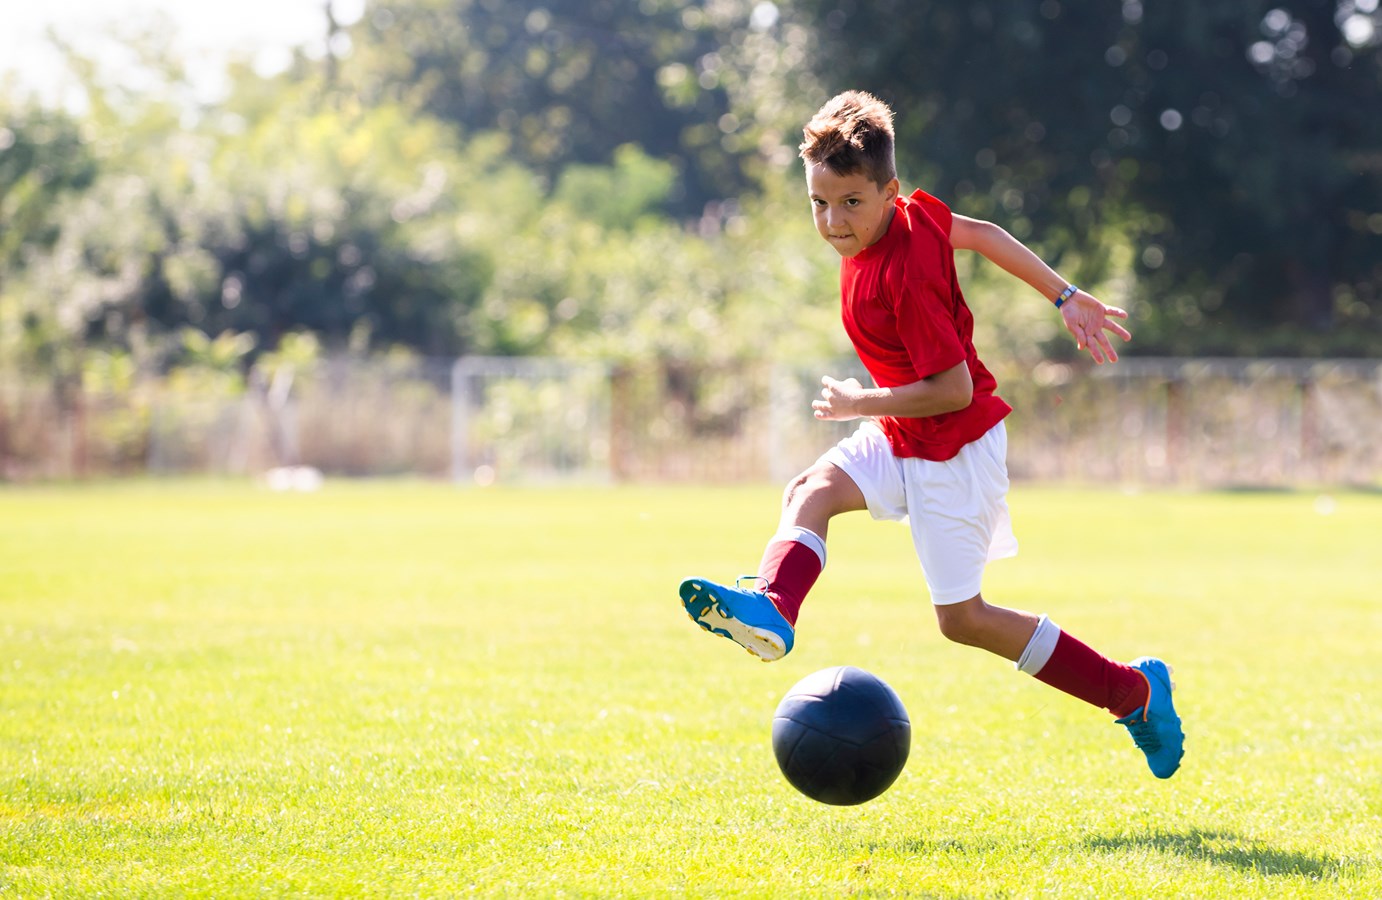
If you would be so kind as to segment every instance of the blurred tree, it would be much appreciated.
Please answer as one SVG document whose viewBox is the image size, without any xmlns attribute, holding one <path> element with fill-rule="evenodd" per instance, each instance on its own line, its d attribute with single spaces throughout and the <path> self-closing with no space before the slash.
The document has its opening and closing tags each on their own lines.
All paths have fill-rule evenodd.
<svg viewBox="0 0 1382 900">
<path fill-rule="evenodd" d="M 79 123 L 64 113 L 0 97 L 0 161 L 0 272 L 13 266 L 22 266 L 26 255 L 36 248 L 50 246 L 57 236 L 60 224 L 53 214 L 61 195 L 89 187 L 96 174 L 95 160 L 81 136 Z"/>
<path fill-rule="evenodd" d="M 1146 293 L 1166 304 L 1164 346 L 1220 352 L 1299 352 L 1326 330 L 1357 337 L 1351 348 L 1336 338 L 1335 351 L 1382 353 L 1382 147 L 1382 58 L 1376 0 L 1281 0 L 1271 3 L 1213 3 L 1178 12 L 1157 4 L 1124 5 L 1125 26 L 1115 46 L 1125 88 L 1111 115 L 1131 118 L 1109 134 L 1126 142 L 1124 157 L 1132 163 L 1131 196 L 1140 210 L 1138 276 Z M 1216 344 L 1177 340 L 1177 333 L 1205 330 Z M 1215 336 L 1210 324 L 1238 326 Z"/>
<path fill-rule="evenodd" d="M 224 139 L 201 190 L 203 220 L 193 224 L 194 244 L 211 258 L 216 281 L 193 291 L 185 311 L 201 329 L 254 332 L 271 348 L 284 333 L 304 329 L 315 332 L 328 347 L 339 349 L 354 341 L 358 349 L 401 343 L 438 356 L 463 352 L 472 343 L 462 327 L 466 311 L 477 303 L 490 269 L 485 249 L 461 239 L 456 226 L 459 198 L 490 171 L 477 152 L 465 166 L 448 130 L 390 105 L 367 110 L 349 103 L 341 109 L 320 106 L 310 85 L 284 91 L 295 98 L 254 122 L 242 135 Z"/>
<path fill-rule="evenodd" d="M 675 173 L 669 163 L 650 159 L 637 145 L 627 144 L 615 150 L 613 166 L 569 165 L 562 172 L 553 198 L 567 205 L 588 220 L 615 231 L 631 229 L 643 217 L 654 215 L 674 184 Z"/>
<path fill-rule="evenodd" d="M 1038 245 L 1078 281 L 1105 278 L 1122 236 L 1133 243 L 1142 325 L 1136 347 L 1157 352 L 1237 352 L 1234 342 L 1274 324 L 1295 326 L 1280 339 L 1299 342 L 1303 333 L 1339 325 L 1364 326 L 1373 352 L 1382 320 L 1382 167 L 1382 59 L 1376 0 L 1298 0 L 1268 3 L 1212 0 L 1189 7 L 1125 0 L 1120 4 L 1078 4 L 1053 0 L 978 0 L 965 4 L 792 0 L 789 14 L 814 24 L 819 47 L 814 63 L 831 88 L 862 87 L 890 101 L 898 112 L 899 162 L 905 172 L 970 214 L 993 218 Z M 1245 345 L 1243 351 L 1310 352 L 1307 344 Z"/>
<path fill-rule="evenodd" d="M 36 360 L 72 374 L 82 347 L 97 343 L 138 363 L 204 362 L 184 329 L 271 354 L 285 335 L 310 334 L 326 351 L 406 345 L 426 354 L 556 352 L 624 357 L 802 353 L 838 348 L 831 256 L 811 230 L 796 153 L 802 121 L 833 91 L 870 88 L 897 107 L 902 174 L 971 214 L 996 219 L 1082 282 L 1106 283 L 1114 301 L 1136 274 L 1137 349 L 1159 352 L 1375 352 L 1382 307 L 1381 33 L 1377 0 L 1294 0 L 1274 5 L 1210 0 L 1191 9 L 1018 0 L 910 4 L 899 0 L 553 0 L 543 5 L 492 0 L 373 0 L 361 22 L 336 35 L 325 62 L 299 54 L 287 74 L 263 79 L 244 65 L 231 68 L 228 100 L 197 106 L 165 33 L 151 27 L 128 38 L 147 71 L 132 91 L 69 52 L 89 103 L 80 116 L 0 102 L 0 351 L 25 344 Z M 1007 312 L 996 339 L 1052 335 L 1050 326 Z M 1004 310 L 1007 281 L 981 287 Z"/>
<path fill-rule="evenodd" d="M 56 243 L 62 230 L 61 200 L 90 187 L 98 171 L 91 149 L 82 138 L 80 123 L 65 114 L 0 96 L 0 356 L 12 361 L 35 354 L 42 358 L 52 357 L 52 329 L 45 323 L 42 309 L 6 299 L 5 284 Z"/>
<path fill-rule="evenodd" d="M 545 0 L 541 3 L 492 0 L 377 0 L 350 31 L 355 49 L 344 67 L 343 82 L 370 103 L 389 101 L 412 103 L 470 133 L 494 130 L 507 136 L 513 157 L 554 183 L 565 165 L 610 163 L 617 148 L 632 143 L 651 156 L 674 164 L 681 178 L 665 198 L 670 209 L 698 214 L 705 202 L 737 194 L 750 184 L 743 165 L 756 148 L 738 138 L 740 123 L 724 87 L 732 66 L 723 54 L 750 25 L 751 0 Z"/>
<path fill-rule="evenodd" d="M 491 270 L 489 226 L 511 227 L 509 215 L 522 215 L 521 203 L 500 214 L 484 208 L 479 198 L 505 165 L 497 149 L 476 141 L 463 158 L 450 128 L 394 106 L 322 105 L 319 83 L 283 78 L 271 95 L 262 90 L 263 80 L 242 69 L 235 80 L 247 88 L 191 128 L 170 112 L 160 96 L 116 97 L 94 75 L 86 85 L 93 102 L 85 127 L 102 173 L 85 192 L 54 210 L 62 227 L 19 280 L 11 284 L 5 306 L 29 310 L 35 331 L 53 346 L 94 341 L 137 349 L 143 365 L 182 354 L 178 330 L 189 325 L 209 334 L 246 333 L 260 350 L 273 349 L 281 335 L 299 329 L 313 330 L 329 347 L 365 349 L 399 343 L 444 356 L 474 348 L 466 323 Z"/>
<path fill-rule="evenodd" d="M 688 228 L 660 217 L 639 214 L 617 228 L 604 227 L 578 194 L 562 191 L 511 239 L 510 258 L 534 263 L 500 267 L 485 297 L 486 323 L 501 329 L 513 350 L 630 361 L 661 359 L 731 364 L 740 359 L 813 359 L 847 352 L 835 302 L 838 259 L 818 237 L 796 178 L 767 182 L 763 193 L 712 205 Z M 625 150 L 622 165 L 608 175 L 618 182 L 622 166 L 642 171 L 650 163 Z"/>
<path fill-rule="evenodd" d="M 980 0 L 965 4 L 879 2 L 864 4 L 831 0 L 793 0 L 791 14 L 813 21 L 818 44 L 811 62 L 828 88 L 817 99 L 851 87 L 869 90 L 895 107 L 900 176 L 908 186 L 921 186 L 947 200 L 960 212 L 995 219 L 1021 239 L 1037 239 L 1048 255 L 1067 264 L 1082 281 L 1097 281 L 1107 275 L 1108 242 L 1116 237 L 1109 226 L 1117 223 L 1127 187 L 1111 154 L 1092 155 L 1107 133 L 1102 118 L 1120 95 L 1117 80 L 1109 76 L 1102 52 L 1117 37 L 1122 20 L 1099 5 L 1034 3 L 1024 0 Z"/>
</svg>

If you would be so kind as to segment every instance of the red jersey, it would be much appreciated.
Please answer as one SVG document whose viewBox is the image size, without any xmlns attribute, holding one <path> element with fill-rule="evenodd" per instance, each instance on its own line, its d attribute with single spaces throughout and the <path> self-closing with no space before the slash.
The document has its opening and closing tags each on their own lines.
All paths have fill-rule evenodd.
<svg viewBox="0 0 1382 900">
<path fill-rule="evenodd" d="M 996 380 L 979 359 L 972 342 L 973 318 L 959 287 L 950 240 L 952 213 L 944 203 L 917 189 L 911 197 L 896 199 L 894 216 L 882 238 L 853 257 L 841 260 L 842 317 L 845 329 L 862 363 L 879 387 L 898 387 L 911 384 L 966 362 L 973 382 L 973 401 L 963 410 L 920 418 L 880 417 L 876 420 L 887 436 L 895 456 L 942 461 L 954 457 L 964 445 L 976 440 L 1011 412 L 1011 407 L 995 394 Z"/>
</svg>

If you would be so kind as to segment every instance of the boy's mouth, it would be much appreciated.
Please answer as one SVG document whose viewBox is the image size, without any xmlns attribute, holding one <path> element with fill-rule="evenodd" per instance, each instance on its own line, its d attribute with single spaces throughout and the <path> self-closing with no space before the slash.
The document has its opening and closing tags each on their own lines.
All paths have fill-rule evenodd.
<svg viewBox="0 0 1382 900">
<path fill-rule="evenodd" d="M 828 243 L 842 256 L 851 257 L 855 255 L 856 249 L 854 246 L 856 239 L 853 234 L 829 234 L 826 238 Z"/>
</svg>

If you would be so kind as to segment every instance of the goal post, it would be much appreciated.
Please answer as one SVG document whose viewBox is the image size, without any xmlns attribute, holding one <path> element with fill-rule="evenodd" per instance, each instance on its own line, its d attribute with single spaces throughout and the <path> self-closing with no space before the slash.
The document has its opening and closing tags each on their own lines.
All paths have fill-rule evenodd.
<svg viewBox="0 0 1382 900">
<path fill-rule="evenodd" d="M 464 356 L 454 362 L 451 374 L 452 415 L 451 480 L 485 485 L 500 480 L 608 480 L 610 448 L 610 367 L 599 362 L 529 357 Z"/>
</svg>

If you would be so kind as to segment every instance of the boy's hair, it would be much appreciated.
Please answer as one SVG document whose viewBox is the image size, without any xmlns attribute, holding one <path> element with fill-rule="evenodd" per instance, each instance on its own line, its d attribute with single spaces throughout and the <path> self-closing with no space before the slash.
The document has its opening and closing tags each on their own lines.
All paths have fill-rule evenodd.
<svg viewBox="0 0 1382 900">
<path fill-rule="evenodd" d="M 836 175 L 865 174 L 881 188 L 896 177 L 893 114 L 887 104 L 866 92 L 848 91 L 836 96 L 823 105 L 803 130 L 804 140 L 799 149 L 801 158 L 809 164 L 822 164 Z"/>
</svg>

